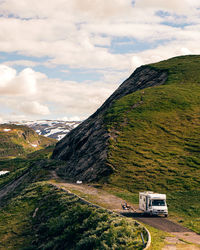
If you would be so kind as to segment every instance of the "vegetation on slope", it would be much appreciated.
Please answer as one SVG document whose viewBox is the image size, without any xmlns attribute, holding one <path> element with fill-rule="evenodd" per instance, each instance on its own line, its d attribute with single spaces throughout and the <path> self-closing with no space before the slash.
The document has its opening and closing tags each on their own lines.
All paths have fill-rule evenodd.
<svg viewBox="0 0 200 250">
<path fill-rule="evenodd" d="M 63 163 L 61 161 L 49 160 L 53 150 L 52 146 L 49 147 L 42 150 L 36 151 L 30 154 L 25 158 L 18 158 L 12 159 L 0 160 L 0 171 L 8 171 L 10 172 L 4 175 L 0 175 L 0 207 L 1 207 L 12 198 L 20 194 L 21 191 L 32 183 L 42 180 L 42 181 L 47 180 L 51 177 L 51 171 Z"/>
<path fill-rule="evenodd" d="M 23 157 L 27 155 L 27 154 L 44 148 L 50 145 L 56 144 L 56 140 L 42 136 L 38 135 L 34 130 L 25 126 L 22 126 L 10 124 L 1 124 L 0 127 L 0 159 L 12 158 L 17 157 Z"/>
<path fill-rule="evenodd" d="M 124 219 L 111 213 L 111 214 L 105 210 L 93 207 L 84 203 L 77 197 L 58 189 L 51 185 L 39 182 L 30 186 L 21 193 L 21 195 L 12 200 L 7 206 L 3 208 L 0 214 L 0 236 L 2 248 L 21 249 L 143 249 L 143 245 L 140 233 L 143 232 L 143 228 L 136 225 L 133 220 Z"/>
<path fill-rule="evenodd" d="M 198 55 L 189 55 L 185 56 L 176 57 L 157 63 L 149 65 L 149 66 L 159 70 L 166 70 L 168 73 L 168 79 L 167 84 L 172 84 L 176 83 L 180 84 L 187 83 L 191 84 L 192 83 L 200 83 L 200 72 L 199 74 L 200 66 L 200 56 Z"/>
<path fill-rule="evenodd" d="M 9 170 L 10 174 L 0 176 L 0 197 L 1 201 L 0 224 L 0 249 L 8 249 L 82 249 L 144 249 L 141 237 L 142 232 L 146 241 L 147 240 L 145 235 L 144 228 L 137 225 L 134 221 L 117 216 L 102 209 L 97 208 L 87 204 L 74 195 L 65 192 L 45 182 L 51 178 L 51 171 L 63 162 L 49 159 L 54 147 L 50 147 L 43 150 L 31 153 L 26 159 L 18 159 L 4 160 L 0 161 L 0 170 Z M 6 190 L 5 187 L 12 185 L 17 182 L 20 178 L 24 178 L 18 184 L 12 192 L 8 192 L 4 198 L 1 197 L 1 190 Z"/>
<path fill-rule="evenodd" d="M 105 115 L 105 123 L 111 136 L 110 141 L 108 155 L 108 164 L 112 166 L 114 170 L 114 174 L 110 176 L 109 181 L 111 185 L 119 187 L 132 192 L 147 190 L 159 192 L 167 192 L 169 199 L 170 207 L 180 215 L 193 217 L 193 221 L 198 220 L 200 216 L 199 202 L 198 198 L 200 194 L 200 133 L 200 56 L 190 56 L 175 58 L 156 64 L 149 66 L 162 70 L 167 70 L 169 75 L 167 83 L 161 86 L 149 88 L 128 95 L 115 102 Z M 200 232 L 200 229 L 197 223 L 191 227 Z M 188 196 L 188 201 L 187 206 L 185 200 Z M 193 210 L 188 213 L 189 209 Z"/>
<path fill-rule="evenodd" d="M 180 222 L 200 233 L 199 221 L 200 215 L 199 202 L 200 190 L 199 186 L 200 178 L 200 161 L 199 150 L 200 132 L 199 128 L 200 120 L 200 87 L 199 83 L 200 75 L 198 68 L 198 57 L 188 57 L 189 64 L 184 56 L 149 66 L 162 70 L 168 71 L 169 77 L 166 84 L 158 87 L 149 88 L 128 95 L 115 102 L 105 115 L 105 123 L 111 136 L 108 154 L 108 163 L 114 170 L 114 174 L 109 177 L 109 188 L 116 191 L 116 195 L 137 203 L 138 191 L 148 189 L 158 192 L 167 192 L 170 215 L 182 217 Z M 62 164 L 62 162 L 51 161 L 47 159 L 51 154 L 52 148 L 34 152 L 25 159 L 1 160 L 0 165 L 0 170 L 11 170 L 9 174 L 0 177 L 0 189 L 28 174 L 17 187 L 14 192 L 8 194 L 4 203 L 1 202 L 2 209 L 0 215 L 0 248 L 25 249 L 108 249 L 115 247 L 117 249 L 138 249 L 142 248 L 140 233 L 143 229 L 135 226 L 133 221 L 129 221 L 82 203 L 77 197 L 68 194 L 52 186 L 38 181 L 47 180 L 51 169 L 55 169 L 57 164 Z M 4 142 L 11 140 L 15 146 L 11 146 L 5 143 L 3 147 L 10 148 L 2 156 L 11 157 L 20 155 L 28 155 L 30 143 L 35 145 L 35 141 L 30 139 L 23 141 L 29 137 L 23 132 L 18 132 L 17 137 L 8 137 Z M 0 136 L 5 135 L 5 131 L 1 131 Z M 11 136 L 11 130 L 6 132 Z M 0 152 L 4 151 L 0 147 Z"/>
</svg>

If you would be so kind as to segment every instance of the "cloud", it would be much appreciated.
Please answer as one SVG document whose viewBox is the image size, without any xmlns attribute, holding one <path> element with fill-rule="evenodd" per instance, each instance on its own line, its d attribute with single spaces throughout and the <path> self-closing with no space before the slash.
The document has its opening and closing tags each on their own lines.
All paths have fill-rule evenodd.
<svg viewBox="0 0 200 250">
<path fill-rule="evenodd" d="M 132 61 L 132 68 L 140 66 L 140 65 L 149 64 L 153 62 L 157 62 L 168 59 L 172 57 L 183 55 L 193 54 L 197 54 L 199 53 L 199 49 L 198 44 L 194 41 L 172 41 L 166 45 L 161 45 L 153 49 L 146 50 L 142 52 L 140 52 L 133 54 Z"/>
<path fill-rule="evenodd" d="M 196 36 L 200 29 L 195 24 L 192 31 L 163 24 L 165 21 L 172 22 L 199 22 L 198 12 L 196 8 L 200 5 L 199 1 L 191 0 L 176 0 L 172 1 L 158 0 L 136 0 L 134 6 L 131 0 L 87 0 L 83 1 L 79 0 L 63 0 L 51 1 L 43 0 L 37 3 L 32 0 L 21 0 L 16 2 L 15 0 L 7 0 L 0 3 L 0 14 L 2 15 L 0 25 L 0 47 L 3 52 L 17 52 L 22 55 L 29 56 L 45 57 L 49 58 L 43 64 L 49 67 L 64 64 L 74 68 L 80 68 L 102 69 L 111 68 L 117 70 L 126 70 L 131 67 L 132 61 L 130 53 L 122 54 L 120 52 L 114 52 L 110 49 L 113 44 L 113 38 L 119 37 L 123 38 L 126 37 L 133 38 L 139 42 L 151 44 L 157 41 L 181 40 L 183 36 L 199 41 Z M 177 12 L 186 11 L 182 18 L 177 19 L 176 15 L 168 15 L 160 16 L 155 13 L 159 10 Z M 25 64 L 30 67 L 34 67 L 33 63 L 22 61 L 21 64 Z M 12 66 L 11 61 L 7 66 Z"/>
<path fill-rule="evenodd" d="M 125 0 L 127 1 L 121 0 L 83 0 L 85 1 L 79 0 L 73 0 L 73 4 L 75 8 L 81 12 L 96 18 L 105 18 L 114 16 L 118 16 L 126 13 L 129 12 L 131 5 L 131 0 Z"/>
<path fill-rule="evenodd" d="M 19 105 L 19 109 L 25 113 L 25 114 L 38 115 L 46 115 L 50 114 L 49 108 L 46 106 L 36 101 L 33 101 L 29 102 L 24 102 Z"/>
<path fill-rule="evenodd" d="M 193 53 L 187 48 L 183 47 L 182 49 L 181 47 L 181 51 L 183 55 L 189 55 Z"/>
<path fill-rule="evenodd" d="M 41 64 L 33 61 L 27 60 L 13 60 L 11 61 L 5 61 L 4 64 L 5 65 L 10 67 L 18 65 L 17 66 L 33 67 L 40 65 Z"/>
<path fill-rule="evenodd" d="M 119 0 L 83 0 L 85 1 L 77 0 L 59 0 L 55 1 L 43 0 L 39 2 L 36 2 L 32 0 L 22 0 L 18 1 L 18 3 L 14 0 L 6 0 L 1 3 L 1 10 L 2 14 L 7 15 L 11 13 L 15 16 L 23 18 L 47 18 L 52 17 L 69 18 L 74 14 L 81 19 L 81 14 L 85 17 L 85 13 L 88 16 L 97 18 L 98 17 L 110 18 L 110 16 L 117 15 L 121 14 L 124 11 L 128 11 L 131 6 L 131 0 L 125 0 L 127 1 Z"/>
<path fill-rule="evenodd" d="M 27 0 L 5 0 L 0 2 L 0 50 L 5 53 L 14 53 L 14 58 L 8 59 L 0 67 L 0 103 L 4 103 L 6 112 L 12 117 L 38 117 L 42 116 L 51 117 L 86 117 L 96 110 L 103 102 L 134 69 L 140 65 L 158 61 L 182 54 L 199 54 L 200 26 L 199 12 L 200 2 L 196 0 L 175 0 L 171 1 L 161 0 L 135 0 L 133 5 L 133 0 L 58 0 L 54 1 L 44 0 L 39 1 Z M 80 81 L 80 74 L 76 81 L 71 81 L 66 78 L 72 75 L 71 68 L 89 71 L 94 81 L 89 79 Z M 52 79 L 47 75 L 38 72 L 39 67 L 46 72 L 56 70 L 65 74 L 66 80 Z M 24 70 L 16 71 L 19 66 Z M 37 66 L 37 71 L 32 69 Z M 75 74 L 72 79 L 77 79 Z M 4 117 L 9 117 L 6 113 Z"/>
<path fill-rule="evenodd" d="M 171 1 L 161 0 L 136 0 L 135 3 L 135 7 L 144 8 L 152 8 L 167 11 L 175 13 L 182 14 L 190 12 L 192 8 L 195 8 L 200 6 L 200 4 L 198 0 L 175 0 Z"/>
<path fill-rule="evenodd" d="M 98 108 L 114 90 L 119 84 L 114 83 L 109 85 L 108 82 L 101 81 L 97 82 L 88 82 L 86 81 L 81 83 L 77 82 L 69 81 L 65 81 L 49 79 L 49 80 L 43 82 L 40 89 L 38 96 L 39 100 L 42 100 L 47 103 L 51 103 L 53 107 L 54 112 L 58 113 L 65 114 L 65 116 L 88 116 Z"/>
<path fill-rule="evenodd" d="M 0 118 L 0 123 L 16 122 L 26 120 L 30 120 L 34 118 L 31 116 L 29 116 L 21 114 L 12 113 L 10 114 L 5 115 L 7 114 L 5 114 L 1 115 L 0 113 L 1 120 Z"/>
<path fill-rule="evenodd" d="M 18 74 L 17 74 L 16 70 L 12 68 L 5 65 L 0 65 L 0 94 L 3 95 L 22 95 L 20 96 L 27 95 L 33 95 L 37 93 L 37 78 L 38 78 L 44 75 L 40 73 L 38 73 L 29 68 L 27 68 L 23 70 Z"/>
<path fill-rule="evenodd" d="M 65 117 L 67 116 L 61 118 L 57 118 L 57 120 L 66 121 L 82 121 L 88 117 L 78 116 Z"/>
<path fill-rule="evenodd" d="M 16 70 L 8 67 L 4 65 L 0 65 L 0 88 L 2 88 L 6 87 L 6 85 L 16 77 Z"/>
<path fill-rule="evenodd" d="M 10 114 L 10 119 L 18 117 L 23 114 L 28 118 L 32 115 L 39 118 L 42 116 L 47 116 L 52 115 L 55 117 L 80 117 L 82 121 L 99 107 L 114 90 L 118 85 L 116 78 L 117 75 L 115 71 L 111 71 L 108 80 L 106 77 L 102 76 L 102 80 L 93 82 L 89 81 L 80 82 L 72 81 L 64 81 L 57 79 L 50 79 L 44 75 L 29 69 L 26 69 L 18 73 L 12 68 L 4 65 L 0 65 L 1 78 L 0 91 L 0 106 Z M 117 77 L 121 77 L 120 71 Z M 113 78 L 113 84 L 109 83 Z M 3 116 L 7 120 L 7 114 Z"/>
</svg>

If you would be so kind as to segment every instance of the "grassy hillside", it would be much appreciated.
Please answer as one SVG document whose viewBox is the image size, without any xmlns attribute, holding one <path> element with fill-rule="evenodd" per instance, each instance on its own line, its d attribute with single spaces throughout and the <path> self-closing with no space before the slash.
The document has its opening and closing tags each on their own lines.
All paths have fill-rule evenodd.
<svg viewBox="0 0 200 250">
<path fill-rule="evenodd" d="M 176 83 L 180 84 L 187 83 L 200 83 L 200 72 L 199 74 L 200 66 L 200 56 L 198 55 L 191 55 L 187 56 L 184 56 L 172 58 L 161 62 L 149 65 L 151 67 L 155 68 L 159 70 L 165 70 L 169 73 L 168 78 L 167 84 L 172 84 Z"/>
<path fill-rule="evenodd" d="M 113 168 L 114 172 L 108 179 L 101 180 L 101 185 L 106 181 L 105 189 L 133 203 L 138 203 L 138 191 L 149 190 L 167 193 L 170 217 L 176 218 L 179 222 L 200 233 L 200 149 L 200 57 L 195 56 L 175 58 L 148 66 L 161 70 L 167 71 L 169 76 L 165 85 L 148 88 L 135 92 L 116 101 L 106 113 L 104 119 L 105 126 L 110 135 L 107 163 Z M 51 178 L 51 171 L 62 165 L 62 161 L 50 160 L 53 146 L 43 149 L 42 148 L 55 142 L 51 139 L 40 137 L 31 130 L 23 126 L 0 125 L 0 170 L 10 170 L 9 174 L 0 177 L 0 204 L 1 208 L 0 217 L 0 248 L 5 249 L 111 249 L 142 249 L 141 233 L 143 228 L 136 226 L 134 221 L 120 218 L 101 209 L 94 208 L 80 201 L 77 197 L 60 190 L 46 182 Z M 7 187 L 18 181 L 15 189 L 9 191 Z M 7 190 L 7 196 L 2 196 L 3 190 Z"/>
<path fill-rule="evenodd" d="M 166 70 L 169 74 L 167 83 L 161 86 L 148 88 L 128 95 L 115 102 L 113 106 L 108 110 L 105 116 L 105 124 L 111 136 L 109 143 L 108 160 L 108 164 L 112 166 L 114 172 L 109 179 L 109 183 L 114 186 L 122 188 L 131 192 L 136 192 L 144 190 L 151 190 L 159 192 L 166 192 L 170 196 L 174 211 L 180 210 L 178 214 L 188 215 L 188 209 L 191 209 L 191 215 L 199 219 L 200 205 L 198 199 L 200 195 L 200 106 L 200 56 L 188 56 L 175 58 L 155 64 L 149 66 L 161 70 Z M 190 207 L 186 207 L 185 199 L 191 202 Z"/>
<path fill-rule="evenodd" d="M 34 151 L 42 149 L 48 146 L 56 143 L 56 140 L 42 136 L 38 135 L 35 131 L 25 126 L 14 125 L 10 124 L 1 124 L 0 127 L 0 159 L 19 157 L 22 157 Z"/>
<path fill-rule="evenodd" d="M 63 162 L 49 159 L 53 149 L 53 146 L 30 154 L 26 158 L 5 160 L 0 160 L 0 170 L 6 169 L 11 172 L 6 175 L 0 176 L 0 239 L 0 249 L 97 249 L 110 249 L 114 247 L 117 249 L 144 249 L 141 237 L 142 232 L 146 242 L 146 236 L 143 227 L 139 226 L 132 220 L 119 217 L 106 211 L 87 204 L 74 195 L 65 192 L 55 187 L 47 182 L 51 177 L 51 171 Z M 13 191 L 7 193 L 6 197 L 2 198 L 2 190 L 6 190 L 4 186 L 11 186 L 19 180 L 20 181 Z"/>
<path fill-rule="evenodd" d="M 143 249 L 143 245 L 140 233 L 143 232 L 143 228 L 136 225 L 133 220 L 124 219 L 113 214 L 109 214 L 106 210 L 95 208 L 85 204 L 75 196 L 60 190 L 51 185 L 40 182 L 30 186 L 21 193 L 21 195 L 10 201 L 8 205 L 1 210 L 0 217 L 0 247 L 3 249 L 11 248 L 9 249 L 115 249 Z"/>
</svg>

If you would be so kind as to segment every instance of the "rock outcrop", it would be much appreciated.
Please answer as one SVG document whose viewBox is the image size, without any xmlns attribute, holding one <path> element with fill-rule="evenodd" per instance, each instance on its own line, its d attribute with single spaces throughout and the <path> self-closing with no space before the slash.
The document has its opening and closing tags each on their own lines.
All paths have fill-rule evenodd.
<svg viewBox="0 0 200 250">
<path fill-rule="evenodd" d="M 118 99 L 133 92 L 149 87 L 161 85 L 166 82 L 168 75 L 166 71 L 156 70 L 148 66 L 142 66 L 136 70 L 127 80 L 122 83 L 119 87 L 105 102 L 95 113 L 68 134 L 60 141 L 57 144 L 53 154 L 52 158 L 62 160 L 66 162 L 62 168 L 60 168 L 58 172 L 62 174 L 62 176 L 73 181 L 81 180 L 89 182 L 96 181 L 111 174 L 114 170 L 107 162 L 107 148 L 110 135 L 104 124 L 104 115 L 107 109 Z"/>
</svg>

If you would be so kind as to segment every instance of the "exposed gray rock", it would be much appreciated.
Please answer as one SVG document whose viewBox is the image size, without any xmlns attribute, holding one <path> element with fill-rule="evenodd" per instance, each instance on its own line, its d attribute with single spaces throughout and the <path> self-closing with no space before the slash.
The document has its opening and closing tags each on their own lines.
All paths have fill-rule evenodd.
<svg viewBox="0 0 200 250">
<path fill-rule="evenodd" d="M 148 66 L 142 66 L 136 70 L 127 80 L 122 83 L 119 87 L 105 102 L 95 113 L 64 137 L 62 140 L 58 142 L 52 156 L 54 159 L 58 159 L 66 161 L 66 165 L 59 169 L 58 173 L 62 174 L 62 176 L 73 181 L 81 180 L 89 182 L 96 181 L 112 173 L 114 170 L 107 162 L 108 142 L 110 135 L 106 129 L 103 120 L 104 115 L 107 109 L 118 99 L 135 91 L 149 87 L 161 85 L 165 83 L 167 79 L 167 72 L 153 69 Z"/>
</svg>

